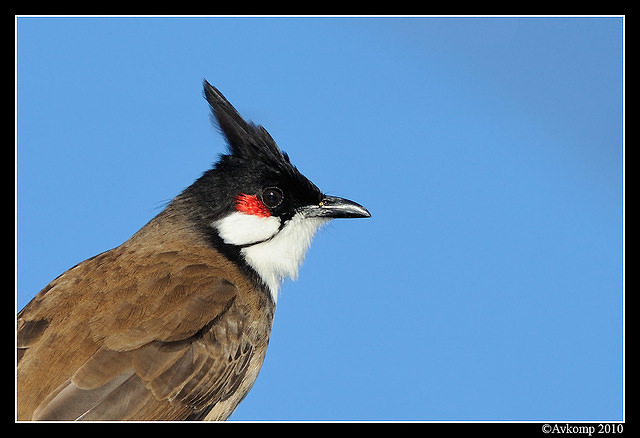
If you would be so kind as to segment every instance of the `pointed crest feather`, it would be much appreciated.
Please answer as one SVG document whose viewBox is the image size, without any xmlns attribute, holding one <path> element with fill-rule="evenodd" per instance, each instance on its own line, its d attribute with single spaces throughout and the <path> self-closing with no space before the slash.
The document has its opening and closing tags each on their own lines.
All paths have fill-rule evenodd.
<svg viewBox="0 0 640 438">
<path fill-rule="evenodd" d="M 287 155 L 281 151 L 269 133 L 261 126 L 245 121 L 219 90 L 204 80 L 204 95 L 210 106 L 217 125 L 227 139 L 230 154 L 235 157 L 245 159 L 258 159 L 275 164 L 290 163 Z"/>
</svg>

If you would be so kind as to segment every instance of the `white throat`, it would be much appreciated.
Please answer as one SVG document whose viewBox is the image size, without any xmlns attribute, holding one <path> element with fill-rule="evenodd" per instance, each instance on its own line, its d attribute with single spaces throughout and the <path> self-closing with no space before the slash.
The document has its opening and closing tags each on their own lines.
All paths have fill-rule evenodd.
<svg viewBox="0 0 640 438">
<path fill-rule="evenodd" d="M 245 247 L 241 249 L 241 253 L 247 262 L 259 275 L 268 288 L 275 303 L 282 283 L 287 276 L 295 280 L 306 253 L 317 230 L 331 219 L 315 217 L 307 218 L 298 213 L 285 223 L 284 227 L 280 230 L 280 219 L 274 216 L 266 217 L 260 217 L 237 212 L 211 224 L 217 229 L 220 236 L 226 243 Z"/>
</svg>

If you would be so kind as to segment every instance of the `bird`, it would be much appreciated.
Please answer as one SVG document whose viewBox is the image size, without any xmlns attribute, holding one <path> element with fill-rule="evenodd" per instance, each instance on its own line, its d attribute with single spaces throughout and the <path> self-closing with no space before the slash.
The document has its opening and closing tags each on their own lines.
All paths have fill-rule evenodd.
<svg viewBox="0 0 640 438">
<path fill-rule="evenodd" d="M 347 199 L 325 194 L 293 165 L 287 153 L 282 151 L 265 128 L 243 118 L 218 89 L 204 79 L 203 87 L 212 120 L 226 140 L 227 149 L 210 168 L 168 203 L 166 207 L 121 245 L 76 264 L 49 283 L 17 314 L 16 357 L 16 420 L 21 421 L 132 420 L 137 421 L 226 420 L 250 391 L 264 362 L 281 284 L 287 278 L 295 279 L 315 232 L 334 218 L 366 218 L 372 216 L 365 207 Z"/>
</svg>

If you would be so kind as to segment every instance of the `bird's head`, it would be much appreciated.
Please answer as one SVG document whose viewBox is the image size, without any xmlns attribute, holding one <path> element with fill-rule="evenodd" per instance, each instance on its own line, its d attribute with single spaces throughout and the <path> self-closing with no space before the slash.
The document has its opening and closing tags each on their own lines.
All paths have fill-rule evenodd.
<svg viewBox="0 0 640 438">
<path fill-rule="evenodd" d="M 228 142 L 228 153 L 221 156 L 218 162 L 189 188 L 185 192 L 192 204 L 196 203 L 197 219 L 224 249 L 238 254 L 240 260 L 256 272 L 268 288 L 275 302 L 280 284 L 285 277 L 296 278 L 299 267 L 314 235 L 318 228 L 333 218 L 357 218 L 370 217 L 370 213 L 363 206 L 345 199 L 326 195 L 291 163 L 287 154 L 281 151 L 273 139 L 264 128 L 245 121 L 219 91 L 204 80 L 204 94 L 211 108 L 213 119 Z"/>
</svg>

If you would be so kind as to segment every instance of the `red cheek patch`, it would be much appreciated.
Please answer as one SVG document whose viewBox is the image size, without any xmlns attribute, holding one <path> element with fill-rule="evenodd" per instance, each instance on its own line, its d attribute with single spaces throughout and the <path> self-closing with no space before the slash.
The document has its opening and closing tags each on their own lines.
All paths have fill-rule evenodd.
<svg viewBox="0 0 640 438">
<path fill-rule="evenodd" d="M 236 206 L 236 210 L 246 214 L 252 215 L 260 217 L 268 217 L 272 215 L 269 210 L 256 195 L 239 194 L 235 198 Z"/>
</svg>

